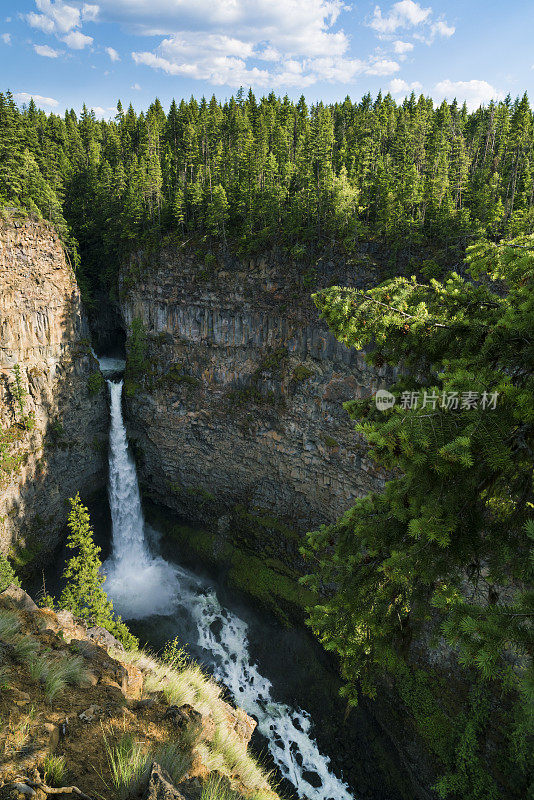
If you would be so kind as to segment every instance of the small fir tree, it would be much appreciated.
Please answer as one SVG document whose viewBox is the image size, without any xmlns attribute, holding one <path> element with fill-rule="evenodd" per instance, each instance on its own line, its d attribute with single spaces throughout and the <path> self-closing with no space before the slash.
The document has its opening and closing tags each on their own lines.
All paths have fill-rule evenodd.
<svg viewBox="0 0 534 800">
<path fill-rule="evenodd" d="M 138 642 L 120 618 L 114 615 L 112 602 L 108 597 L 103 587 L 106 579 L 100 570 L 102 564 L 100 557 L 101 548 L 95 544 L 88 510 L 82 503 L 78 493 L 75 498 L 70 499 L 71 509 L 68 519 L 69 534 L 66 547 L 75 551 L 67 563 L 63 575 L 66 583 L 59 600 L 59 607 L 70 610 L 74 615 L 104 628 L 114 635 L 126 646 L 132 649 Z"/>
<path fill-rule="evenodd" d="M 8 586 L 12 584 L 20 588 L 20 582 L 7 558 L 0 552 L 0 592 L 3 592 Z"/>
</svg>

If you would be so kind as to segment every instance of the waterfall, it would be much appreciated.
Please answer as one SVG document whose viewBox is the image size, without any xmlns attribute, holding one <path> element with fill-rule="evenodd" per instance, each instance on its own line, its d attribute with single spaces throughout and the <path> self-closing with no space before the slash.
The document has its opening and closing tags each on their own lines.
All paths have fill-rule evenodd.
<svg viewBox="0 0 534 800">
<path fill-rule="evenodd" d="M 173 567 L 160 557 L 155 557 L 150 554 L 146 543 L 145 528 L 135 464 L 129 451 L 121 404 L 123 383 L 108 380 L 110 395 L 109 481 L 108 490 L 112 521 L 112 555 L 102 567 L 106 577 L 105 589 L 113 600 L 115 609 L 125 618 L 142 618 L 160 613 L 168 613 L 175 599 L 177 587 Z"/>
<path fill-rule="evenodd" d="M 222 606 L 209 582 L 181 566 L 171 564 L 150 551 L 147 541 L 135 464 L 129 451 L 122 413 L 122 382 L 108 381 L 111 403 L 111 416 L 109 462 L 109 497 L 112 519 L 112 554 L 102 567 L 107 577 L 105 588 L 114 603 L 114 608 L 126 619 L 141 619 L 154 616 L 157 627 L 163 624 L 175 635 L 187 625 L 212 668 L 216 677 L 224 682 L 237 704 L 258 720 L 258 728 L 267 741 L 270 752 L 282 775 L 291 782 L 301 800 L 353 800 L 346 785 L 329 770 L 329 757 L 321 754 L 312 734 L 312 721 L 307 713 L 275 700 L 271 683 L 251 661 L 248 642 L 248 624 L 236 614 Z M 157 532 L 150 529 L 153 538 L 157 538 Z"/>
<path fill-rule="evenodd" d="M 145 543 L 144 522 L 135 465 L 129 450 L 121 408 L 122 382 L 108 381 L 111 400 L 110 446 L 109 461 L 109 499 L 112 519 L 113 539 L 113 561 L 122 563 L 129 568 L 133 566 L 143 568 L 149 563 L 149 554 Z"/>
</svg>

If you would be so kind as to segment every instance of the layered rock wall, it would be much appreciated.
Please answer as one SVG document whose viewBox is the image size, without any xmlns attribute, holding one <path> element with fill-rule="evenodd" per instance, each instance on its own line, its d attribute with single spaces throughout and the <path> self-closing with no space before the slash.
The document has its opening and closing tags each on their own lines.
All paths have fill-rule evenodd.
<svg viewBox="0 0 534 800">
<path fill-rule="evenodd" d="M 340 344 L 323 325 L 311 300 L 310 280 L 302 279 L 303 269 L 272 254 L 245 263 L 227 256 L 207 269 L 197 257 L 174 249 L 134 260 L 122 277 L 122 312 L 129 335 L 135 319 L 142 321 L 146 334 L 145 370 L 137 386 L 130 386 L 128 405 L 131 433 L 138 444 L 138 464 L 145 487 L 152 498 L 195 520 L 218 518 L 222 528 L 234 510 L 273 515 L 300 532 L 337 518 L 358 497 L 382 485 L 383 477 L 377 470 L 341 403 L 346 400 L 369 396 L 385 377 L 365 365 L 363 355 Z M 355 276 L 331 263 L 313 273 L 313 283 L 355 282 Z"/>
<path fill-rule="evenodd" d="M 78 491 L 83 495 L 102 485 L 106 478 L 107 409 L 103 381 L 90 348 L 89 334 L 74 273 L 68 264 L 60 241 L 46 223 L 27 220 L 0 220 L 0 548 L 3 552 L 14 551 L 22 563 L 33 558 L 45 559 L 52 551 L 65 524 L 68 509 L 66 501 Z M 17 370 L 21 383 L 17 389 Z"/>
</svg>

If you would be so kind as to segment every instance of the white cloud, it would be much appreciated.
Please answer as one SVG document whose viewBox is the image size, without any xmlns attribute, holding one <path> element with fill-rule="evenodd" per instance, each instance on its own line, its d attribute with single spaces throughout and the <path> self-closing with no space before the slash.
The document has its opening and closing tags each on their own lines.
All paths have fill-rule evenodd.
<svg viewBox="0 0 534 800">
<path fill-rule="evenodd" d="M 349 37 L 340 29 L 333 29 L 341 12 L 349 8 L 340 0 L 180 0 L 180 15 L 176 10 L 176 3 L 171 0 L 137 0 L 133 3 L 122 0 L 100 0 L 101 16 L 114 14 L 133 25 L 135 32 L 149 34 L 166 33 L 155 50 L 136 50 L 131 54 L 135 63 L 172 74 L 229 86 L 254 85 L 259 87 L 308 86 L 321 81 L 348 83 L 360 74 L 389 75 L 400 69 L 397 62 L 378 57 L 365 59 L 349 57 Z"/>
<path fill-rule="evenodd" d="M 116 110 L 116 107 L 109 107 L 105 108 L 98 106 L 96 106 L 91 109 L 94 113 L 96 117 L 101 118 L 109 119 L 113 115 Z"/>
<path fill-rule="evenodd" d="M 477 109 L 480 105 L 489 103 L 492 100 L 499 100 L 504 98 L 504 93 L 500 91 L 484 80 L 452 81 L 449 78 L 435 84 L 433 96 L 437 100 L 441 100 L 445 99 L 451 103 L 455 98 L 460 102 L 466 101 L 469 110 Z"/>
<path fill-rule="evenodd" d="M 81 49 L 93 41 L 80 31 L 83 21 L 107 21 L 122 24 L 132 33 L 162 37 L 158 46 L 149 50 L 139 47 L 132 55 L 136 63 L 165 71 L 172 75 L 183 75 L 221 85 L 237 86 L 248 83 L 263 86 L 299 85 L 308 86 L 321 80 L 346 82 L 367 71 L 371 74 L 389 74 L 399 68 L 384 60 L 349 58 L 349 37 L 339 25 L 340 13 L 351 9 L 343 0 L 98 0 L 98 4 L 72 0 L 73 6 L 63 0 L 35 0 L 37 11 L 25 16 L 29 24 L 57 37 L 74 49 Z M 109 47 L 105 50 L 113 61 Z"/>
<path fill-rule="evenodd" d="M 451 37 L 455 32 L 455 27 L 449 25 L 442 19 L 432 24 L 432 29 L 433 33 L 447 38 Z"/>
<path fill-rule="evenodd" d="M 70 5 L 62 0 L 35 0 L 36 8 L 41 13 L 31 12 L 23 17 L 31 27 L 36 28 L 48 34 L 53 34 L 60 39 L 72 49 L 80 50 L 93 43 L 93 38 L 82 33 L 79 29 L 83 21 L 93 21 L 97 18 L 99 11 L 99 5 L 84 3 L 81 10 L 76 6 Z"/>
<path fill-rule="evenodd" d="M 392 94 L 396 96 L 405 96 L 409 94 L 413 91 L 416 92 L 422 89 L 422 85 L 417 80 L 411 83 L 399 78 L 393 78 L 389 85 L 389 89 Z"/>
<path fill-rule="evenodd" d="M 405 28 L 417 26 L 428 20 L 432 12 L 431 8 L 423 8 L 413 0 L 401 0 L 393 5 L 388 16 L 383 16 L 380 6 L 375 6 L 373 15 L 369 23 L 370 27 L 379 33 L 384 34 L 392 34 L 400 28 Z"/>
<path fill-rule="evenodd" d="M 432 7 L 423 8 L 420 4 L 411 0 L 401 0 L 393 5 L 388 14 L 384 16 L 380 6 L 375 6 L 373 14 L 366 22 L 377 34 L 380 39 L 391 40 L 394 34 L 401 29 L 413 34 L 413 38 L 428 45 L 432 44 L 437 37 L 450 38 L 455 32 L 455 27 L 451 25 L 441 16 L 435 19 Z M 409 50 L 413 49 L 413 44 L 398 40 L 393 43 L 395 53 L 403 58 Z"/>
<path fill-rule="evenodd" d="M 32 98 L 36 104 L 36 105 L 50 108 L 54 108 L 58 106 L 58 101 L 53 98 L 45 97 L 38 94 L 34 94 L 25 92 L 20 92 L 14 95 L 14 96 L 17 101 L 21 103 L 28 103 Z"/>
<path fill-rule="evenodd" d="M 93 38 L 84 34 L 79 31 L 72 31 L 61 39 L 70 49 L 80 50 L 93 43 Z"/>
<path fill-rule="evenodd" d="M 385 76 L 393 74 L 401 69 L 397 62 L 385 59 L 378 59 L 366 67 L 365 73 L 369 75 Z"/>
<path fill-rule="evenodd" d="M 412 42 L 402 40 L 418 32 L 427 40 L 437 35 L 449 36 L 453 30 L 444 19 L 433 16 L 432 9 L 412 0 L 398 0 L 385 14 L 377 4 L 369 24 L 382 39 L 394 40 L 390 56 L 385 53 L 356 57 L 351 51 L 351 40 L 342 27 L 342 13 L 352 9 L 344 0 L 100 0 L 92 3 L 79 0 L 35 0 L 36 12 L 25 16 L 29 24 L 55 36 L 72 49 L 82 50 L 93 43 L 93 38 L 82 32 L 82 23 L 99 21 L 119 23 L 135 34 L 159 36 L 159 44 L 136 47 L 131 56 L 137 65 L 163 71 L 170 75 L 187 77 L 234 88 L 244 84 L 264 88 L 290 86 L 305 87 L 322 82 L 350 83 L 360 75 L 391 76 L 400 70 L 399 64 L 413 48 Z M 120 59 L 116 49 L 107 46 L 105 50 L 112 62 Z M 400 38 L 393 35 L 400 28 L 409 32 Z"/>
<path fill-rule="evenodd" d="M 110 47 L 106 47 L 105 50 L 112 62 L 120 61 L 120 57 L 118 53 L 114 48 Z"/>
<path fill-rule="evenodd" d="M 280 52 L 275 48 L 271 46 L 266 46 L 264 50 L 256 53 L 256 58 L 267 61 L 278 61 L 281 57 Z"/>
<path fill-rule="evenodd" d="M 0 36 L 1 40 L 5 43 L 3 44 L 10 45 L 11 43 L 11 34 L 9 33 L 2 33 Z"/>
<path fill-rule="evenodd" d="M 433 22 L 420 33 L 414 33 L 414 38 L 428 45 L 432 45 L 438 35 L 444 38 L 450 38 L 455 32 L 455 27 L 448 25 L 441 17 L 438 21 Z"/>
<path fill-rule="evenodd" d="M 99 12 L 99 6 L 97 5 L 88 4 L 84 3 L 82 9 L 82 16 L 83 20 L 89 22 L 94 21 L 98 18 Z"/>
<path fill-rule="evenodd" d="M 25 16 L 30 26 L 38 28 L 48 33 L 67 33 L 80 25 L 80 12 L 78 8 L 64 3 L 60 0 L 53 2 L 50 0 L 35 0 L 36 6 L 41 13 L 37 14 L 33 12 Z"/>
<path fill-rule="evenodd" d="M 133 90 L 138 91 L 142 90 L 141 89 L 141 86 L 137 83 L 133 83 L 130 88 Z"/>
<path fill-rule="evenodd" d="M 393 48 L 395 53 L 401 57 L 406 57 L 406 54 L 412 51 L 414 47 L 413 43 L 397 40 L 393 44 Z"/>
<path fill-rule="evenodd" d="M 60 51 L 58 51 L 47 45 L 34 45 L 34 49 L 37 54 L 44 57 L 56 59 L 60 55 Z"/>
<path fill-rule="evenodd" d="M 54 33 L 55 25 L 53 20 L 45 15 L 42 15 L 32 12 L 26 15 L 26 20 L 31 27 L 39 29 L 46 33 Z"/>
</svg>

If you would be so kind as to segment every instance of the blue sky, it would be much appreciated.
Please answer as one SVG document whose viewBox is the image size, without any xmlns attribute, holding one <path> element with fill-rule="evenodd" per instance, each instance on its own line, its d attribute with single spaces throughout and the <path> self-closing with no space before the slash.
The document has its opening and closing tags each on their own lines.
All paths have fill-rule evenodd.
<svg viewBox="0 0 534 800">
<path fill-rule="evenodd" d="M 413 89 L 439 100 L 466 99 L 470 107 L 526 91 L 534 97 L 534 0 L 435 0 L 429 3 L 407 0 L 377 2 L 333 0 L 92 0 L 83 3 L 76 0 L 0 0 L 0 72 L 3 91 L 10 89 L 19 103 L 28 102 L 31 95 L 42 109 L 63 113 L 66 108 L 80 109 L 84 102 L 100 116 L 112 116 L 118 98 L 142 111 L 157 95 L 166 107 L 172 98 L 209 96 L 228 97 L 241 86 L 252 86 L 257 96 L 271 91 L 297 99 L 303 93 L 309 101 L 343 99 L 348 93 L 355 101 L 367 92 L 390 91 L 399 100 Z"/>
</svg>

